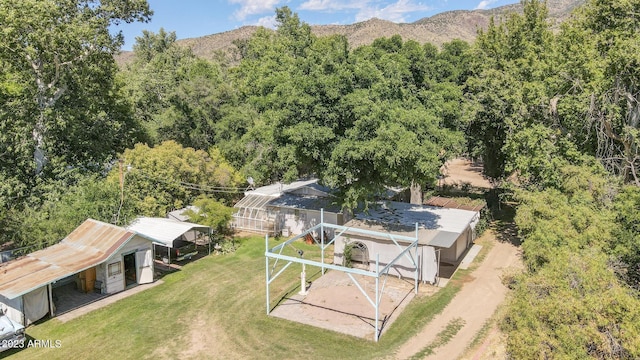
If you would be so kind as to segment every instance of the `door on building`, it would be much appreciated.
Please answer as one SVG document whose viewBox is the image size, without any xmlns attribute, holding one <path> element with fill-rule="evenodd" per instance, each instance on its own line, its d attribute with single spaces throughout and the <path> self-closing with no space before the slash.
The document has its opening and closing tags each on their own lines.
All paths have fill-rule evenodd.
<svg viewBox="0 0 640 360">
<path fill-rule="evenodd" d="M 137 284 L 136 263 L 135 253 L 131 253 L 124 256 L 124 264 L 125 286 L 128 287 Z"/>
<path fill-rule="evenodd" d="M 136 267 L 138 283 L 143 284 L 153 282 L 153 265 L 152 258 L 151 249 L 147 249 L 145 250 L 137 251 L 135 254 L 137 267 Z"/>
</svg>

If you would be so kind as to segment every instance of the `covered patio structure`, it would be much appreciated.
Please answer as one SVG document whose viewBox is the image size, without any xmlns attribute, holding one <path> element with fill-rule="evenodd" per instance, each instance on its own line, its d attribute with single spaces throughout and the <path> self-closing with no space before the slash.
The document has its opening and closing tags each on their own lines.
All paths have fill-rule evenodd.
<svg viewBox="0 0 640 360">
<path fill-rule="evenodd" d="M 209 226 L 166 218 L 146 217 L 139 217 L 128 226 L 128 229 L 135 232 L 152 241 L 155 259 L 157 252 L 157 246 L 164 247 L 168 256 L 168 263 L 171 263 L 171 257 L 172 249 L 179 247 L 178 242 L 183 241 L 193 242 L 196 247 L 199 239 L 206 237 L 205 242 L 209 255 L 211 252 L 211 242 L 212 230 Z"/>
</svg>

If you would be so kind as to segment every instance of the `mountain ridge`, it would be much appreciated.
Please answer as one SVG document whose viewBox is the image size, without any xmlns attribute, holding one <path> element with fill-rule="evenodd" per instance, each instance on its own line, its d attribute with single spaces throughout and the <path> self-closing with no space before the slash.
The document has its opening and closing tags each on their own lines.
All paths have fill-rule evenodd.
<svg viewBox="0 0 640 360">
<path fill-rule="evenodd" d="M 423 18 L 411 23 L 397 23 L 376 18 L 347 25 L 310 25 L 313 34 L 317 36 L 344 35 L 347 39 L 351 48 L 356 48 L 360 46 L 370 44 L 376 39 L 382 37 L 390 37 L 397 34 L 401 36 L 403 40 L 414 40 L 422 44 L 428 42 L 438 46 L 455 39 L 474 42 L 478 29 L 486 29 L 492 17 L 498 19 L 504 19 L 511 13 L 515 12 L 522 13 L 523 9 L 522 4 L 511 4 L 486 10 L 456 10 L 439 13 L 432 16 Z M 175 42 L 179 45 L 190 48 L 196 56 L 208 59 L 220 58 L 221 54 L 233 62 L 236 48 L 233 41 L 240 40 L 247 40 L 256 32 L 259 26 L 248 25 L 236 29 L 195 38 L 180 39 Z M 583 4 L 586 0 L 546 0 L 549 13 L 549 20 L 553 27 L 557 28 L 561 22 L 567 19 L 575 8 Z M 124 51 L 116 56 L 116 61 L 121 65 L 129 63 L 133 58 L 133 51 Z"/>
</svg>

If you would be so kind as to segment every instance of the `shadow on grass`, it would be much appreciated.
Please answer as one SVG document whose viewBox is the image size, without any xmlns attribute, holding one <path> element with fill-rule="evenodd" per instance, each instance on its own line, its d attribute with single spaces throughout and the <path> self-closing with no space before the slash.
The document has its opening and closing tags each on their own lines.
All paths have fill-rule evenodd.
<svg viewBox="0 0 640 360">
<path fill-rule="evenodd" d="M 300 284 L 298 281 L 297 284 L 293 286 L 280 297 L 274 306 L 271 307 L 270 311 L 272 311 L 279 306 L 296 294 L 300 291 Z M 322 273 L 322 269 L 318 269 L 318 270 L 314 272 L 309 274 L 307 278 L 307 290 L 310 289 L 313 284 L 313 280 L 317 279 Z"/>
</svg>

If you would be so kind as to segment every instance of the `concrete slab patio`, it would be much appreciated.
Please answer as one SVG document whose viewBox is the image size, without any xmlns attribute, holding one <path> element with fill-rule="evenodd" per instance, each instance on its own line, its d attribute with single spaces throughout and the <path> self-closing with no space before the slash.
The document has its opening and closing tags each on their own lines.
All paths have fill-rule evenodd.
<svg viewBox="0 0 640 360">
<path fill-rule="evenodd" d="M 115 294 L 104 297 L 75 309 L 66 312 L 56 317 L 56 318 L 63 323 L 81 316 L 97 309 L 104 307 L 117 301 L 145 290 L 159 285 L 163 283 L 162 279 L 148 284 L 139 285 Z"/>
<path fill-rule="evenodd" d="M 306 296 L 297 294 L 286 297 L 270 314 L 273 316 L 370 340 L 374 340 L 375 324 L 375 310 L 363 294 L 346 274 L 338 271 L 328 271 L 325 275 L 315 280 L 309 288 Z M 381 301 L 379 315 L 379 324 L 382 334 L 415 296 L 412 279 L 399 279 L 390 275 L 385 285 Z M 355 277 L 371 299 L 375 298 L 375 278 L 357 276 Z M 433 286 L 420 284 L 420 293 L 438 290 Z M 382 278 L 379 285 L 382 287 Z"/>
</svg>

